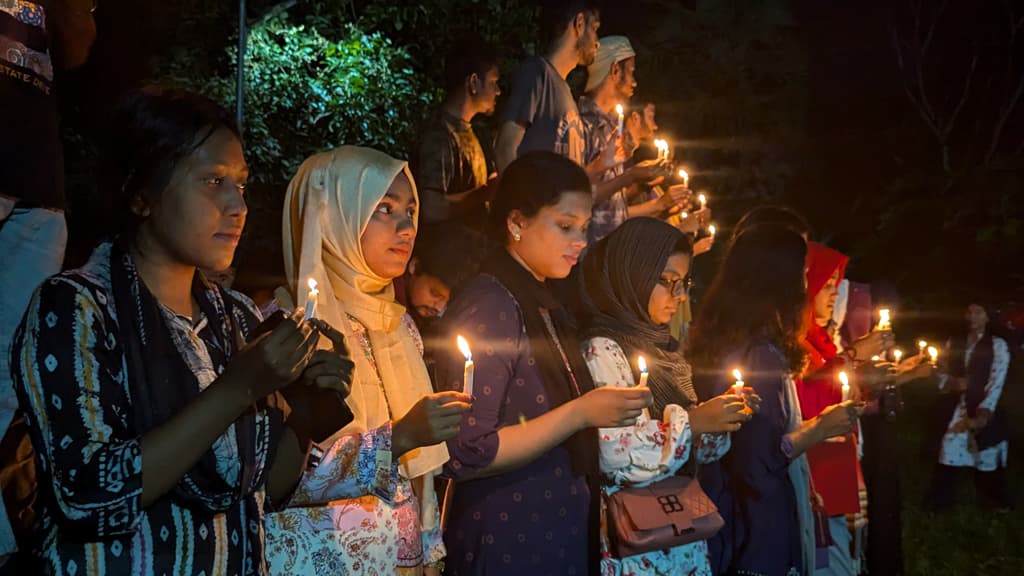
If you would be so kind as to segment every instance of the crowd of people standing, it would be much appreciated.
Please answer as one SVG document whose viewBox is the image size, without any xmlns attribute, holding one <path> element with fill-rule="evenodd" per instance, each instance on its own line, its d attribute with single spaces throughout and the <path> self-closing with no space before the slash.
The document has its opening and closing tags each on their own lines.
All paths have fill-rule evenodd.
<svg viewBox="0 0 1024 576">
<path fill-rule="evenodd" d="M 473 132 L 473 117 L 496 113 L 499 64 L 494 50 L 474 38 L 458 43 L 446 65 L 446 96 L 405 161 L 370 148 L 342 145 L 307 158 L 292 178 L 282 204 L 284 275 L 280 287 L 244 295 L 207 274 L 230 267 L 245 224 L 248 169 L 238 127 L 224 108 L 202 96 L 166 86 L 148 86 L 125 95 L 111 119 L 111 143 L 101 154 L 103 186 L 118 210 L 113 228 L 81 269 L 39 268 L 38 249 L 59 264 L 64 233 L 18 232 L 32 214 L 64 226 L 59 182 L 4 180 L 1 237 L 25 235 L 2 255 L 3 277 L 31 290 L 2 305 L 4 427 L 22 459 L 4 461 L 3 572 L 62 574 L 349 574 L 858 575 L 890 544 L 872 533 L 869 422 L 887 417 L 889 391 L 939 371 L 925 352 L 899 361 L 891 327 L 875 324 L 873 306 L 844 275 L 849 257 L 817 241 L 802 216 L 784 206 L 755 206 L 732 228 L 720 266 L 692 312 L 693 260 L 711 249 L 710 210 L 655 140 L 654 104 L 632 105 L 638 57 L 625 36 L 598 37 L 600 11 L 588 0 L 561 0 L 543 6 L 547 51 L 522 63 L 507 96 L 493 150 Z M 975 467 L 978 489 L 1004 507 L 1007 443 L 1000 398 L 1010 354 L 1006 342 L 991 333 L 988 310 L 972 305 L 967 336 L 950 340 L 940 382 L 953 397 L 930 498 L 937 508 L 950 504 L 956 468 Z M 46 78 L 48 3 L 0 0 L 0 40 L 16 27 L 40 42 L 31 58 L 0 60 L 20 73 L 0 79 L 34 91 Z M 577 101 L 565 78 L 580 65 L 588 71 L 585 92 Z M 18 93 L 24 99 L 47 105 L 42 93 Z M 899 563 L 897 551 L 873 564 Z"/>
</svg>

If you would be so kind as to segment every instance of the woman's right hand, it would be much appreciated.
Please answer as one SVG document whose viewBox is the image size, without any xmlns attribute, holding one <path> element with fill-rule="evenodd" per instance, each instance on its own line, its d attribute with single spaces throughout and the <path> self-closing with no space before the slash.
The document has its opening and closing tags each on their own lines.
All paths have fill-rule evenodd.
<svg viewBox="0 0 1024 576">
<path fill-rule="evenodd" d="M 471 409 L 472 396 L 456 391 L 447 391 L 424 396 L 404 415 L 393 423 L 392 434 L 392 451 L 399 455 L 419 447 L 434 445 L 455 437 L 458 432 L 462 415 Z"/>
<path fill-rule="evenodd" d="M 270 332 L 259 337 L 241 348 L 230 361 L 221 377 L 246 395 L 246 401 L 250 404 L 282 388 L 297 379 L 307 366 L 319 339 L 319 333 L 308 323 L 302 322 L 304 310 L 300 307 Z"/>
<path fill-rule="evenodd" d="M 644 409 L 651 404 L 652 396 L 648 387 L 617 388 L 613 387 L 602 387 L 588 392 L 574 401 L 579 404 L 579 415 L 581 419 L 581 428 L 602 427 L 609 428 L 633 425 Z"/>
<path fill-rule="evenodd" d="M 728 393 L 711 399 L 688 410 L 691 430 L 694 435 L 710 433 L 733 432 L 739 430 L 743 423 L 747 422 L 752 416 L 752 412 L 744 410 L 746 405 L 743 397 Z"/>
<path fill-rule="evenodd" d="M 825 408 L 815 420 L 815 425 L 819 432 L 820 440 L 846 435 L 853 431 L 864 404 L 853 401 L 846 401 Z"/>
</svg>

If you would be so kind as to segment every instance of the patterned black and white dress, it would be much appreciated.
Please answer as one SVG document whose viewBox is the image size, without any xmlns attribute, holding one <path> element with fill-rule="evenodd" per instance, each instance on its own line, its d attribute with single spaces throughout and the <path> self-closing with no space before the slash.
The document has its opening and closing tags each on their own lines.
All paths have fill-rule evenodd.
<svg viewBox="0 0 1024 576">
<path fill-rule="evenodd" d="M 42 540 L 37 550 L 48 573 L 69 575 L 264 574 L 263 531 L 263 477 L 274 440 L 268 411 L 256 410 L 254 438 L 256 469 L 242 493 L 249 493 L 217 513 L 184 506 L 169 493 L 143 509 L 141 438 L 133 423 L 133 400 L 111 281 L 112 245 L 100 245 L 84 267 L 52 277 L 37 290 L 12 346 L 12 371 L 21 407 L 26 413 L 38 465 L 42 511 Z M 161 309 L 172 343 L 203 390 L 224 370 L 228 354 L 216 333 L 230 315 L 244 338 L 259 323 L 259 312 L 246 297 L 209 286 L 205 294 L 221 317 L 192 320 Z M 213 445 L 217 472 L 227 484 L 237 483 L 241 469 L 233 424 Z"/>
</svg>

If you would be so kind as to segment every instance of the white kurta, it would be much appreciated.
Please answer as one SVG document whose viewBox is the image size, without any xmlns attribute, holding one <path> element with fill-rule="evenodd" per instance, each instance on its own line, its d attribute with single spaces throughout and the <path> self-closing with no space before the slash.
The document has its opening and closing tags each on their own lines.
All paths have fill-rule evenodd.
<svg viewBox="0 0 1024 576">
<path fill-rule="evenodd" d="M 1007 466 L 1008 442 L 1004 441 L 976 453 L 970 450 L 968 432 L 953 432 L 953 427 L 968 417 L 966 406 L 966 396 L 962 395 L 942 441 L 939 463 L 947 466 L 975 468 L 980 471 L 991 471 Z M 994 413 L 1004 386 L 1010 360 L 1009 350 L 1006 341 L 998 337 L 993 337 L 993 359 L 988 382 L 985 389 L 986 395 L 979 407 Z M 971 344 L 964 353 L 964 363 L 969 363 L 976 344 Z M 940 386 L 945 387 L 949 376 L 944 374 L 940 379 Z"/>
</svg>

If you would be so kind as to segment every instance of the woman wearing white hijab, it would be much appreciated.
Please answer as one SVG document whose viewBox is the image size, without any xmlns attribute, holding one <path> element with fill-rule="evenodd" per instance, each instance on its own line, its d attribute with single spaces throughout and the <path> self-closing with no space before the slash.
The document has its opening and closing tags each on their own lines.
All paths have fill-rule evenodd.
<svg viewBox="0 0 1024 576">
<path fill-rule="evenodd" d="M 344 334 L 356 365 L 352 392 L 347 401 L 355 417 L 351 423 L 318 446 L 323 456 L 306 471 L 288 507 L 267 517 L 267 557 L 271 574 L 433 574 L 445 554 L 440 532 L 437 500 L 433 490 L 433 476 L 449 458 L 443 442 L 454 435 L 471 398 L 459 392 L 433 393 L 422 357 L 422 343 L 413 321 L 395 298 L 392 280 L 403 273 L 413 248 L 417 224 L 417 193 L 406 163 L 371 149 L 347 146 L 307 158 L 290 183 L 284 208 L 284 253 L 288 285 L 298 297 L 306 297 L 308 278 L 316 280 L 320 291 L 315 314 Z"/>
</svg>

